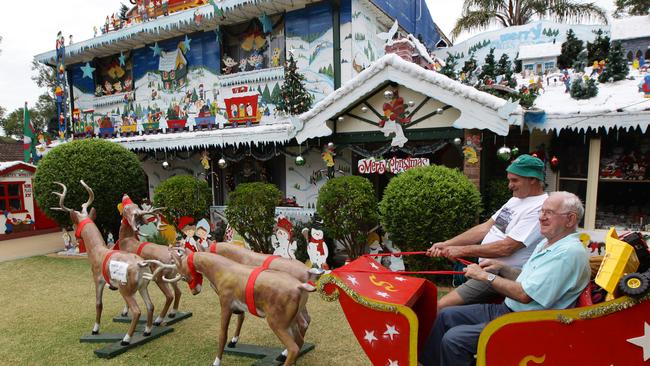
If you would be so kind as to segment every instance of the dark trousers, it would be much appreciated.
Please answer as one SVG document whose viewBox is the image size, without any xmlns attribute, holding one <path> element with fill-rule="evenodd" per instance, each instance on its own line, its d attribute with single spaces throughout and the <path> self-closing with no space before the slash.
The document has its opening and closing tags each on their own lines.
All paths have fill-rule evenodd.
<svg viewBox="0 0 650 366">
<path fill-rule="evenodd" d="M 474 355 L 476 354 L 478 341 L 481 332 L 489 322 L 500 316 L 512 312 L 505 304 L 472 304 L 445 308 L 438 314 L 432 330 L 428 338 L 425 346 L 419 357 L 419 362 L 425 366 L 454 366 L 471 365 L 475 362 Z"/>
</svg>

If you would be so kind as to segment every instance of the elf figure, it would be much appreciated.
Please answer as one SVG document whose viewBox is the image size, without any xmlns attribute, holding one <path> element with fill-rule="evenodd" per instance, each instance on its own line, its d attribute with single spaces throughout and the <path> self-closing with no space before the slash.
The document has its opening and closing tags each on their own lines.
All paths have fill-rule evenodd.
<svg viewBox="0 0 650 366">
<path fill-rule="evenodd" d="M 179 219 L 178 226 L 179 230 L 184 234 L 178 246 L 189 249 L 194 252 L 198 251 L 197 250 L 196 243 L 194 239 L 194 236 L 196 228 L 194 224 L 194 220 L 192 217 L 184 216 Z"/>
<path fill-rule="evenodd" d="M 295 259 L 295 252 L 297 248 L 297 244 L 295 240 L 292 241 L 292 223 L 284 216 L 279 216 L 276 223 L 275 232 L 272 236 L 271 241 L 274 251 L 273 255 L 278 255 L 284 257 L 284 258 Z"/>
<path fill-rule="evenodd" d="M 330 179 L 334 178 L 335 168 L 334 156 L 336 156 L 334 143 L 330 142 L 325 147 L 323 152 L 321 156 L 327 168 L 327 175 Z"/>
<path fill-rule="evenodd" d="M 197 248 L 201 251 L 207 251 L 209 246 L 209 242 L 208 238 L 210 238 L 210 225 L 206 219 L 201 219 L 196 226 L 196 230 L 195 234 L 198 238 L 195 244 Z"/>
<path fill-rule="evenodd" d="M 314 224 L 311 229 L 305 228 L 302 231 L 303 237 L 304 235 L 308 243 L 307 246 L 307 252 L 309 256 L 312 267 L 323 269 L 330 269 L 326 262 L 329 253 L 328 248 L 324 240 L 324 234 L 320 227 L 320 221 L 315 217 L 314 220 Z"/>
</svg>

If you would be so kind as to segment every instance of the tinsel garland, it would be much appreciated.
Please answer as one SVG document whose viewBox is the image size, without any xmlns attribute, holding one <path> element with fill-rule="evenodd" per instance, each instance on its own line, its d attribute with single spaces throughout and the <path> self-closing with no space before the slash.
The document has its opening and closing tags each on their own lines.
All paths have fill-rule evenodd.
<svg viewBox="0 0 650 366">
<path fill-rule="evenodd" d="M 335 289 L 330 296 L 324 290 L 324 286 L 327 284 L 332 284 L 336 286 L 356 302 L 364 306 L 364 307 L 379 311 L 398 313 L 398 307 L 392 305 L 373 301 L 362 296 L 357 293 L 334 275 L 328 274 L 320 278 L 317 285 L 319 293 L 324 300 L 332 302 L 338 300 L 339 296 L 339 290 Z"/>
<path fill-rule="evenodd" d="M 386 145 L 375 150 L 367 150 L 358 145 L 352 145 L 340 146 L 340 148 L 349 148 L 355 153 L 365 158 L 378 157 L 382 156 L 390 151 L 400 151 L 412 156 L 426 155 L 435 153 L 449 144 L 445 141 L 438 141 L 430 145 L 425 145 L 410 147 L 406 146 L 402 147 L 393 147 L 389 141 Z"/>
<path fill-rule="evenodd" d="M 650 300 L 650 291 L 643 296 L 637 299 L 630 297 L 625 297 L 619 300 L 610 301 L 600 304 L 593 308 L 583 311 L 578 314 L 578 318 L 583 320 L 597 318 L 630 308 L 637 305 L 642 302 Z"/>
</svg>

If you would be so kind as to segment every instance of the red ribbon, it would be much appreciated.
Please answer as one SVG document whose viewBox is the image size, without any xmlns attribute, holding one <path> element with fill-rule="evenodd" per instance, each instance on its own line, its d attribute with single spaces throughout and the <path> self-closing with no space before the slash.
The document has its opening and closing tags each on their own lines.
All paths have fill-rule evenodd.
<svg viewBox="0 0 650 366">
<path fill-rule="evenodd" d="M 187 260 L 188 268 L 190 272 L 191 279 L 189 283 L 188 282 L 189 286 L 192 290 L 198 285 L 202 285 L 203 280 L 203 276 L 199 273 L 197 272 L 195 267 L 194 264 L 194 252 L 191 252 L 189 255 Z"/>
<path fill-rule="evenodd" d="M 110 278 L 106 267 L 112 255 L 118 252 L 119 251 L 114 250 L 110 250 L 106 255 L 104 258 L 102 265 L 102 273 L 103 277 L 107 284 L 111 285 Z"/>
<path fill-rule="evenodd" d="M 254 285 L 256 280 L 260 273 L 266 270 L 269 266 L 271 262 L 280 256 L 268 256 L 265 260 L 261 266 L 254 269 L 249 276 L 246 286 L 245 293 L 245 297 L 247 306 L 250 313 L 255 316 L 259 316 L 256 309 L 254 301 Z"/>
<path fill-rule="evenodd" d="M 217 254 L 217 247 L 216 242 L 214 242 L 209 245 L 209 252 L 216 254 Z"/>
<path fill-rule="evenodd" d="M 140 256 L 141 256 L 141 253 L 145 246 L 146 246 L 153 243 L 148 242 L 144 242 L 140 244 L 137 250 L 137 255 Z"/>
</svg>

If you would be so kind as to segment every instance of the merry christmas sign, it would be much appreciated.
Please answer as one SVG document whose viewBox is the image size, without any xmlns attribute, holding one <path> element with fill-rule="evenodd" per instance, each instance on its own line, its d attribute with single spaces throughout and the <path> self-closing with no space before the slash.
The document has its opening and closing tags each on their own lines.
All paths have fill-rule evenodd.
<svg viewBox="0 0 650 366">
<path fill-rule="evenodd" d="M 358 172 L 361 174 L 384 174 L 386 173 L 397 174 L 416 167 L 429 166 L 430 163 L 428 158 L 403 158 L 392 157 L 394 158 L 377 160 L 374 158 L 364 159 L 358 160 Z"/>
<path fill-rule="evenodd" d="M 332 301 L 338 299 L 356 338 L 373 365 L 383 365 L 396 366 L 417 365 L 418 350 L 423 347 L 436 315 L 436 288 L 432 283 L 424 279 L 401 275 L 388 270 L 377 262 L 367 257 L 362 257 L 320 278 L 319 289 L 326 299 Z"/>
</svg>

